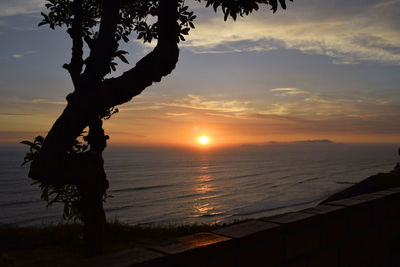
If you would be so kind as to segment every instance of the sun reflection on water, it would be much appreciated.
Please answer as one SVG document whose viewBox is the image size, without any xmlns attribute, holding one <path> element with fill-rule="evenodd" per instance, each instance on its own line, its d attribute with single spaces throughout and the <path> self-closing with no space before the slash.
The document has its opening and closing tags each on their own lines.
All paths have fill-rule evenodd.
<svg viewBox="0 0 400 267">
<path fill-rule="evenodd" d="M 216 206 L 215 207 L 216 196 L 218 196 L 214 193 L 215 187 L 214 178 L 210 174 L 210 165 L 208 161 L 201 161 L 201 165 L 198 170 L 199 175 L 194 182 L 194 186 L 193 188 L 195 192 L 200 196 L 194 200 L 193 207 L 194 213 L 196 217 L 207 216 L 212 216 L 220 212 L 215 212 Z"/>
<path fill-rule="evenodd" d="M 202 203 L 204 204 L 198 203 L 194 203 L 194 207 L 198 214 L 199 212 L 201 216 L 202 215 L 209 213 L 207 212 L 214 209 L 213 208 L 210 204 L 211 203 Z"/>
</svg>

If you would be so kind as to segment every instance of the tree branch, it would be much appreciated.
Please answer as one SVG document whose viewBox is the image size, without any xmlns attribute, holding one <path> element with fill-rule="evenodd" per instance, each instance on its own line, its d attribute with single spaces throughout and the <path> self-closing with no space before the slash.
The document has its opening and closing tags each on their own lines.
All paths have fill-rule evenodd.
<svg viewBox="0 0 400 267">
<path fill-rule="evenodd" d="M 83 24 L 82 15 L 83 17 L 82 4 L 83 0 L 75 0 L 72 5 L 73 5 L 72 9 L 74 14 L 74 17 L 71 28 L 67 30 L 73 42 L 72 51 L 72 55 L 70 63 L 63 66 L 65 68 L 69 71 L 71 77 L 74 85 L 75 90 L 78 90 L 80 86 L 79 85 L 80 75 L 82 71 L 83 65 L 83 39 L 82 41 L 83 35 Z"/>
<path fill-rule="evenodd" d="M 98 38 L 90 41 L 87 39 L 91 51 L 89 56 L 86 61 L 86 67 L 83 75 L 84 79 L 88 79 L 90 83 L 94 81 L 98 82 L 102 80 L 105 75 L 109 72 L 110 63 L 114 54 L 118 47 L 118 43 L 115 37 L 118 21 L 119 23 L 119 13 L 121 4 L 121 0 L 103 0 L 102 7 L 102 12 Z"/>
<path fill-rule="evenodd" d="M 154 50 L 139 61 L 135 67 L 124 73 L 120 77 L 108 79 L 103 82 L 101 88 L 98 102 L 103 104 L 101 108 L 106 109 L 127 102 L 135 96 L 140 94 L 143 90 L 155 82 L 159 82 L 161 78 L 171 73 L 175 67 L 179 56 L 178 40 L 179 32 L 179 26 L 177 22 L 178 18 L 178 0 L 160 0 L 158 19 L 158 42 Z"/>
</svg>

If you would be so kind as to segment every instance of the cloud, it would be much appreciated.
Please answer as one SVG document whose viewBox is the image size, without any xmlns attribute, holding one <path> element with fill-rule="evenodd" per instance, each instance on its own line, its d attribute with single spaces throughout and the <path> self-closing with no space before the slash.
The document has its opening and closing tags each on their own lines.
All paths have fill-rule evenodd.
<svg viewBox="0 0 400 267">
<path fill-rule="evenodd" d="M 196 28 L 182 45 L 196 53 L 202 53 L 264 51 L 276 49 L 289 49 L 298 50 L 304 53 L 330 56 L 334 64 L 356 64 L 362 62 L 376 62 L 393 65 L 400 65 L 400 18 L 398 14 L 400 10 L 400 1 L 366 1 L 361 4 L 357 1 L 346 1 L 340 0 L 333 2 L 326 0 L 320 0 L 317 5 L 305 2 L 299 2 L 294 4 L 285 12 L 278 14 L 266 14 L 261 11 L 244 18 L 240 18 L 235 22 L 223 22 L 219 14 L 206 20 L 199 21 Z"/>
<path fill-rule="evenodd" d="M 10 55 L 13 57 L 11 58 L 17 59 L 21 59 L 21 58 L 26 56 L 27 55 L 31 55 L 36 53 L 38 52 L 31 50 L 27 50 L 29 51 L 19 52 L 21 53 L 17 53 Z"/>
<path fill-rule="evenodd" d="M 38 13 L 44 7 L 45 1 L 43 0 L 2 0 L 0 3 L 0 17 L 1 17 L 26 14 Z"/>
<path fill-rule="evenodd" d="M 163 106 L 159 105 L 154 105 L 150 103 L 135 103 L 131 105 L 126 105 L 118 109 L 121 111 L 145 111 L 154 110 L 158 110 L 163 108 Z"/>
<path fill-rule="evenodd" d="M 123 135 L 131 137 L 145 138 L 147 136 L 143 135 L 142 135 L 130 132 L 113 131 L 107 131 L 107 134 L 109 134 L 113 136 L 116 135 Z"/>
<path fill-rule="evenodd" d="M 310 94 L 310 92 L 304 91 L 297 88 L 275 88 L 270 90 L 272 92 L 276 92 L 275 96 L 285 96 L 302 95 L 306 95 Z"/>
<path fill-rule="evenodd" d="M 23 140 L 30 140 L 34 137 L 40 135 L 44 136 L 44 132 L 36 131 L 10 131 L 0 130 L 0 140 L 1 144 L 3 142 L 13 143 L 16 145 L 20 145 L 19 142 Z"/>
<path fill-rule="evenodd" d="M 40 99 L 34 99 L 30 100 L 31 103 L 36 104 L 45 104 L 62 105 L 66 105 L 67 103 L 67 101 L 53 101 L 46 99 L 38 98 Z"/>
<path fill-rule="evenodd" d="M 216 99 L 210 100 L 203 96 L 189 94 L 187 97 L 175 101 L 160 103 L 162 105 L 171 107 L 190 108 L 188 109 L 202 110 L 215 111 L 233 113 L 238 113 L 247 111 L 247 107 L 248 102 L 241 100 L 232 99 L 234 100 Z"/>
<path fill-rule="evenodd" d="M 167 116 L 178 117 L 191 115 L 193 113 L 179 113 L 171 112 L 167 112 L 166 114 Z"/>
<path fill-rule="evenodd" d="M 26 113 L 12 113 L 0 112 L 0 116 L 31 116 L 34 114 Z"/>
<path fill-rule="evenodd" d="M 367 0 L 362 2 L 358 1 L 338 0 L 333 2 L 328 0 L 320 0 L 316 5 L 314 1 L 309 1 L 290 3 L 288 10 L 273 14 L 263 9 L 235 22 L 223 22 L 222 15 L 219 11 L 215 16 L 209 9 L 205 10 L 202 4 L 193 5 L 195 12 L 202 16 L 196 22 L 196 29 L 192 30 L 186 41 L 180 45 L 196 53 L 222 53 L 260 51 L 267 51 L 279 49 L 288 49 L 297 50 L 307 54 L 325 55 L 331 57 L 334 64 L 357 64 L 361 62 L 376 62 L 393 65 L 400 65 L 400 19 L 398 15 L 400 10 L 400 0 L 387 0 L 377 1 Z M 1 0 L 0 5 L 0 17 L 25 14 L 38 13 L 44 6 L 45 0 Z"/>
<path fill-rule="evenodd" d="M 25 116 L 36 115 L 44 115 L 47 117 L 56 116 L 63 108 L 67 103 L 66 101 L 61 101 L 49 99 L 41 98 L 35 98 L 31 99 L 27 98 L 22 98 L 15 96 L 0 98 L 0 115 L 10 114 L 11 115 L 16 115 L 20 114 Z"/>
<path fill-rule="evenodd" d="M 296 88 L 275 88 L 269 90 L 276 95 L 267 101 L 260 98 L 232 98 L 225 96 L 211 96 L 189 95 L 180 99 L 164 99 L 163 102 L 157 102 L 157 106 L 165 107 L 159 111 L 172 117 L 189 116 L 193 117 L 200 116 L 206 116 L 246 120 L 253 119 L 259 120 L 270 119 L 276 120 L 281 119 L 286 121 L 290 118 L 296 121 L 302 120 L 321 121 L 348 119 L 368 121 L 371 120 L 381 120 L 386 121 L 389 126 L 392 122 L 388 119 L 384 119 L 394 116 L 400 116 L 400 105 L 386 96 L 380 96 L 376 94 L 360 91 L 352 91 L 328 93 L 314 93 Z"/>
</svg>

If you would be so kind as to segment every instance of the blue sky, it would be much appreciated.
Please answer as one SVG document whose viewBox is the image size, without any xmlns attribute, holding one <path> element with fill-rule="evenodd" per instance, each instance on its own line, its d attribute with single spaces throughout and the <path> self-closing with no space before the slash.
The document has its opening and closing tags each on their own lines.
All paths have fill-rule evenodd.
<svg viewBox="0 0 400 267">
<path fill-rule="evenodd" d="M 267 142 L 272 140 L 285 141 L 304 139 L 329 139 L 342 142 L 400 142 L 400 126 L 397 122 L 400 114 L 400 0 L 310 0 L 306 1 L 296 0 L 285 10 L 273 14 L 264 8 L 248 17 L 224 22 L 221 14 L 192 3 L 192 8 L 198 16 L 195 29 L 181 46 L 180 60 L 173 73 L 132 101 L 120 107 L 121 112 L 104 124 L 114 143 L 182 143 L 189 144 L 199 135 L 208 135 L 218 144 Z M 0 7 L 0 142 L 13 142 L 39 134 L 45 134 L 65 106 L 65 96 L 72 91 L 72 84 L 66 71 L 60 67 L 69 61 L 71 42 L 63 30 L 53 31 L 45 27 L 37 27 L 44 1 L 38 0 L 20 1 L 2 0 Z M 131 43 L 122 47 L 129 52 L 128 59 L 132 64 L 153 48 L 132 39 Z M 128 65 L 121 63 L 116 75 L 128 69 Z"/>
</svg>

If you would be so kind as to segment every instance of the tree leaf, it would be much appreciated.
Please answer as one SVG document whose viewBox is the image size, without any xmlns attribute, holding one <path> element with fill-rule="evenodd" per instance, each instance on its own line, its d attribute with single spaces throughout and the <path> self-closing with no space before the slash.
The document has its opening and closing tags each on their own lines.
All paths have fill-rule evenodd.
<svg viewBox="0 0 400 267">
<path fill-rule="evenodd" d="M 35 142 L 42 144 L 44 142 L 44 138 L 42 136 L 38 136 L 35 138 Z"/>
<path fill-rule="evenodd" d="M 26 141 L 22 141 L 19 143 L 27 145 L 32 147 L 33 145 L 34 147 L 34 143 L 33 143 L 29 141 L 25 140 Z"/>
<path fill-rule="evenodd" d="M 286 5 L 285 0 L 279 0 L 280 4 L 283 9 L 286 9 Z"/>
<path fill-rule="evenodd" d="M 190 28 L 185 28 L 181 30 L 181 34 L 186 35 L 188 35 Z"/>
<path fill-rule="evenodd" d="M 123 62 L 127 64 L 129 64 L 128 60 L 125 58 L 126 57 L 121 54 L 118 54 L 117 57 Z"/>
</svg>

